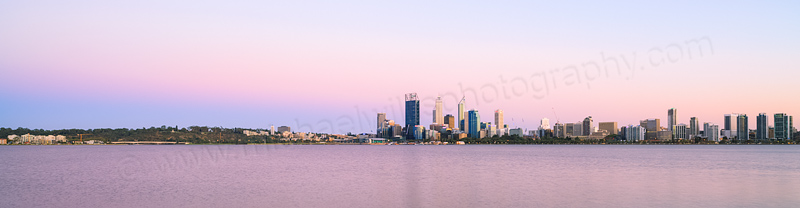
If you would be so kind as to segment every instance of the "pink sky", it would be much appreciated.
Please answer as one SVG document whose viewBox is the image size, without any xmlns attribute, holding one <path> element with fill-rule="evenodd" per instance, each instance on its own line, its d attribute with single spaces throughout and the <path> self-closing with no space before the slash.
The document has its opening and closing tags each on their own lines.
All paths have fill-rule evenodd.
<svg viewBox="0 0 800 208">
<path fill-rule="evenodd" d="M 555 123 L 554 108 L 561 122 L 574 122 L 590 115 L 597 121 L 617 121 L 620 125 L 635 124 L 645 118 L 661 118 L 665 124 L 667 108 L 679 108 L 679 123 L 688 123 L 690 116 L 722 125 L 723 113 L 747 113 L 753 129 L 757 113 L 800 115 L 796 95 L 800 50 L 800 26 L 790 21 L 800 19 L 792 9 L 798 5 L 694 4 L 692 8 L 661 4 L 622 7 L 585 2 L 571 7 L 565 4 L 517 4 L 504 6 L 472 4 L 431 4 L 421 8 L 415 3 L 394 4 L 382 3 L 261 3 L 195 4 L 146 1 L 136 5 L 125 3 L 78 3 L 71 5 L 14 2 L 0 7 L 0 66 L 2 103 L 0 126 L 38 128 L 124 128 L 167 125 L 198 125 L 265 128 L 270 124 L 296 126 L 309 122 L 312 131 L 326 121 L 342 121 L 332 131 L 372 131 L 376 112 L 388 112 L 388 117 L 402 123 L 400 100 L 405 93 L 416 92 L 423 98 L 421 124 L 429 124 L 434 95 L 445 94 L 445 114 L 455 114 L 456 98 L 462 96 L 462 88 L 477 89 L 478 97 L 468 92 L 468 108 L 479 109 L 485 121 L 491 121 L 495 109 L 504 109 L 507 124 L 533 129 L 544 116 Z M 614 64 L 602 64 L 609 56 L 625 62 L 622 73 L 617 72 Z M 682 9 L 682 16 L 664 12 L 662 8 Z M 592 62 L 611 70 L 597 73 Z M 505 91 L 505 96 L 491 93 L 491 86 Z M 570 65 L 580 70 L 570 77 Z M 542 71 L 547 77 L 546 92 L 543 83 Z M 636 65 L 632 73 L 626 66 Z"/>
</svg>

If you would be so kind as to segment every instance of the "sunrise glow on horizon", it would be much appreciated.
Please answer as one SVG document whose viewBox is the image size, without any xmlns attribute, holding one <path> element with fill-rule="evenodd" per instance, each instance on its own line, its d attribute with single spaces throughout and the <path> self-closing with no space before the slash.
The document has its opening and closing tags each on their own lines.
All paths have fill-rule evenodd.
<svg viewBox="0 0 800 208">
<path fill-rule="evenodd" d="M 622 126 L 650 118 L 666 119 L 668 108 L 679 108 L 678 122 L 689 124 L 689 117 L 722 125 L 724 113 L 746 114 L 754 121 L 758 113 L 799 115 L 796 77 L 800 77 L 800 27 L 799 2 L 701 2 L 686 4 L 619 2 L 508 2 L 501 4 L 473 2 L 267 2 L 249 1 L 219 2 L 165 1 L 108 2 L 78 1 L 25 1 L 0 3 L 0 95 L 0 127 L 42 129 L 138 128 L 164 125 L 185 127 L 190 125 L 257 128 L 285 125 L 303 131 L 323 131 L 331 133 L 367 133 L 373 130 L 377 112 L 387 113 L 387 118 L 403 123 L 402 95 L 413 92 L 421 96 L 421 124 L 429 125 L 436 96 L 443 96 L 445 114 L 456 114 L 456 104 L 465 95 L 468 109 L 478 109 L 489 122 L 493 110 L 503 109 L 508 126 L 535 129 L 542 118 L 573 123 L 591 115 L 596 121 L 616 121 Z"/>
</svg>

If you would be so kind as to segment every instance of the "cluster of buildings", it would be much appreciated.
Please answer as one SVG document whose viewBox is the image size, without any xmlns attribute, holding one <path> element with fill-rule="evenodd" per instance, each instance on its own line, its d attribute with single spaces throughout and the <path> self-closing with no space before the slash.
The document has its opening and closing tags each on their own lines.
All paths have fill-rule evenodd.
<svg viewBox="0 0 800 208">
<path fill-rule="evenodd" d="M 12 143 L 19 144 L 53 144 L 61 142 L 66 144 L 67 140 L 66 136 L 60 135 L 36 135 L 26 134 L 21 136 L 15 135 L 8 135 L 7 140 L 0 140 L 0 144 L 8 144 Z"/>
<path fill-rule="evenodd" d="M 445 138 L 456 139 L 460 139 L 468 137 L 477 138 L 510 135 L 524 136 L 522 128 L 509 128 L 507 124 L 504 124 L 504 118 L 503 111 L 499 109 L 494 112 L 494 122 L 482 122 L 480 112 L 474 109 L 470 110 L 466 110 L 465 105 L 465 100 L 463 97 L 458 104 L 458 111 L 455 117 L 450 114 L 444 115 L 443 110 L 443 105 L 441 97 L 437 97 L 432 114 L 432 123 L 427 127 L 420 125 L 420 102 L 416 93 L 410 93 L 405 95 L 405 125 L 402 126 L 393 120 L 387 119 L 385 113 L 377 113 L 377 127 L 376 136 L 382 138 L 387 138 L 395 140 L 421 140 L 428 139 L 432 141 L 440 141 Z"/>
<path fill-rule="evenodd" d="M 770 116 L 765 113 L 760 113 L 757 117 L 756 129 L 749 129 L 749 120 L 747 114 L 725 114 L 722 128 L 716 124 L 706 122 L 701 124 L 697 117 L 690 117 L 689 124 L 678 123 L 678 110 L 674 108 L 667 110 L 667 127 L 662 126 L 661 119 L 654 118 L 641 120 L 637 125 L 618 126 L 618 122 L 600 122 L 595 125 L 593 118 L 589 116 L 580 121 L 573 123 L 566 123 L 556 122 L 551 129 L 549 119 L 543 118 L 540 126 L 524 135 L 522 128 L 509 128 L 504 122 L 503 111 L 499 109 L 494 111 L 494 122 L 482 122 L 480 112 L 474 109 L 466 111 L 465 106 L 465 97 L 458 102 L 458 111 L 455 116 L 448 114 L 444 116 L 441 97 L 436 98 L 434 105 L 432 123 L 427 127 L 420 125 L 420 102 L 416 93 L 405 94 L 405 124 L 401 125 L 387 118 L 385 113 L 377 113 L 377 137 L 398 140 L 419 140 L 428 139 L 434 142 L 445 138 L 454 139 L 461 139 L 466 137 L 479 138 L 508 135 L 528 136 L 536 138 L 541 137 L 573 138 L 581 140 L 593 140 L 604 139 L 611 135 L 616 139 L 627 142 L 656 141 L 702 140 L 712 142 L 718 142 L 724 139 L 735 142 L 754 141 L 758 142 L 781 141 L 791 140 L 796 129 L 792 126 L 792 117 L 784 113 L 776 113 L 772 115 L 772 126 L 769 121 Z"/>
</svg>

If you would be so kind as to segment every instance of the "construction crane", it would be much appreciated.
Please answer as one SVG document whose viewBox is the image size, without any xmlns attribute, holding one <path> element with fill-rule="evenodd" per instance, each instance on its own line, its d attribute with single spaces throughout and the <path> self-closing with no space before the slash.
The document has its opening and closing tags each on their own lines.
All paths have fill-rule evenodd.
<svg viewBox="0 0 800 208">
<path fill-rule="evenodd" d="M 91 134 L 77 134 L 80 138 L 80 143 L 83 144 L 83 136 L 86 135 L 93 135 Z"/>
<path fill-rule="evenodd" d="M 560 123 L 560 121 L 554 109 L 555 108 L 551 108 L 554 115 L 557 121 L 556 123 Z"/>
</svg>

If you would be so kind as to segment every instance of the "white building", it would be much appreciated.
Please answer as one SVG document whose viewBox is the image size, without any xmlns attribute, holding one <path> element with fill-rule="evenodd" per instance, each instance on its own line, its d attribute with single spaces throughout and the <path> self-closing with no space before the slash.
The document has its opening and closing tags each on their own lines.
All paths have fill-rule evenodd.
<svg viewBox="0 0 800 208">
<path fill-rule="evenodd" d="M 704 136 L 706 137 L 707 141 L 710 141 L 719 142 L 720 135 L 719 134 L 719 126 L 711 123 L 704 123 Z M 727 133 L 730 134 L 730 132 L 729 130 L 725 130 L 729 132 Z"/>
<path fill-rule="evenodd" d="M 542 118 L 540 124 L 539 129 L 550 129 L 549 119 L 547 118 Z"/>
<path fill-rule="evenodd" d="M 673 138 L 677 140 L 690 139 L 688 136 L 687 125 L 685 124 L 680 124 L 676 125 L 671 128 L 672 130 Z"/>
<path fill-rule="evenodd" d="M 495 124 L 496 124 L 498 128 L 505 128 L 504 125 L 504 119 L 503 110 L 502 110 L 499 109 L 495 111 Z"/>
<path fill-rule="evenodd" d="M 57 135 L 55 138 L 56 142 L 67 142 L 66 136 L 61 135 Z"/>
<path fill-rule="evenodd" d="M 633 126 L 635 125 L 629 125 L 625 130 L 626 141 L 629 142 L 637 142 L 641 140 L 645 140 L 645 138 L 646 128 L 642 127 L 639 125 Z"/>
<path fill-rule="evenodd" d="M 440 96 L 436 99 L 435 103 L 435 107 L 433 111 L 433 123 L 440 124 L 444 124 L 443 112 L 442 101 L 442 100 Z"/>
</svg>

